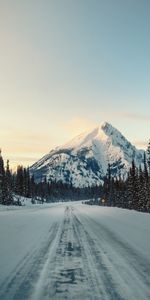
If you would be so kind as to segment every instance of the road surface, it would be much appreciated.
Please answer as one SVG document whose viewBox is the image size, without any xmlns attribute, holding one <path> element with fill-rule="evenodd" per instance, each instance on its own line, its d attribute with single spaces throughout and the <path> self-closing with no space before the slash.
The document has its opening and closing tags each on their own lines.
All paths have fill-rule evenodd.
<svg viewBox="0 0 150 300">
<path fill-rule="evenodd" d="M 62 299 L 133 300 L 150 300 L 150 215 L 120 209 L 95 207 L 74 203 L 67 203 L 45 208 L 23 208 L 16 210 L 8 210 L 0 211 L 0 238 L 1 242 L 0 251 L 0 299 L 5 300 L 16 300 L 29 299 L 33 300 Z"/>
</svg>

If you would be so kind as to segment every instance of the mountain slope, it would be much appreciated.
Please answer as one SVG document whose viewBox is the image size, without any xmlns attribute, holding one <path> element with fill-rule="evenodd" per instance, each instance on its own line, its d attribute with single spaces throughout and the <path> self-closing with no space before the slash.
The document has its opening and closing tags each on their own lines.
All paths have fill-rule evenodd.
<svg viewBox="0 0 150 300">
<path fill-rule="evenodd" d="M 51 151 L 30 168 L 32 174 L 34 174 L 37 181 L 41 180 L 46 176 L 49 181 L 61 181 L 65 183 L 70 183 L 77 187 L 91 186 L 96 184 L 100 184 L 106 174 L 109 162 L 113 176 L 126 175 L 131 165 L 133 157 L 137 166 L 142 163 L 143 151 L 135 148 L 120 132 L 107 122 L 105 122 L 90 132 L 82 134 L 76 137 L 68 143 Z"/>
</svg>

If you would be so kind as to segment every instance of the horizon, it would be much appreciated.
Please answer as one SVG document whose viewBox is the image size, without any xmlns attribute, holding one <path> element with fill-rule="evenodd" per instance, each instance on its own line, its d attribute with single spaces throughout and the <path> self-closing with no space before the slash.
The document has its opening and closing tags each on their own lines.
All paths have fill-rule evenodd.
<svg viewBox="0 0 150 300">
<path fill-rule="evenodd" d="M 71 2 L 67 0 L 47 0 L 43 3 L 34 0 L 21 2 L 8 0 L 7 2 L 2 1 L 0 12 L 1 53 L 0 58 L 0 80 L 1 84 L 0 95 L 1 114 L 0 125 L 1 148 L 5 160 L 9 159 L 13 168 L 20 164 L 27 166 L 32 164 L 52 149 L 67 142 L 82 132 L 91 130 L 104 120 L 108 121 L 114 127 L 118 129 L 132 144 L 141 149 L 146 149 L 150 136 L 149 132 L 150 118 L 150 92 L 149 88 L 150 64 L 149 56 L 150 46 L 149 36 L 150 20 L 149 16 L 150 2 L 146 0 L 142 1 L 136 0 L 121 2 L 117 0 L 112 0 L 78 1 Z"/>
<path fill-rule="evenodd" d="M 106 121 L 103 121 L 99 123 L 101 124 L 97 124 L 97 126 L 95 126 L 89 129 L 90 130 L 83 131 L 64 143 L 60 145 L 58 145 L 50 149 L 35 160 L 35 158 L 30 158 L 30 161 L 33 161 L 33 163 L 25 165 L 23 161 L 22 162 L 17 164 L 18 158 L 16 158 L 16 162 L 14 158 L 13 158 L 15 163 L 13 164 L 11 164 L 11 162 L 9 158 L 5 155 L 5 153 L 2 154 L 3 158 L 5 163 L 8 159 L 10 163 L 10 168 L 14 171 L 16 171 L 18 165 L 23 165 L 25 167 L 30 167 L 36 162 L 51 151 L 51 150 L 55 150 L 55 148 L 59 147 L 63 146 L 62 147 L 70 142 L 74 139 L 83 134 L 85 134 L 91 132 L 95 129 L 102 126 L 102 125 L 106 123 L 113 127 L 115 129 L 116 129 L 126 138 L 122 132 L 117 128 L 113 126 L 114 125 Z M 146 149 L 148 145 L 148 141 L 143 148 L 133 144 L 132 142 L 127 139 L 130 143 L 138 149 L 141 150 L 146 150 Z M 26 157 L 25 160 L 26 162 Z"/>
</svg>

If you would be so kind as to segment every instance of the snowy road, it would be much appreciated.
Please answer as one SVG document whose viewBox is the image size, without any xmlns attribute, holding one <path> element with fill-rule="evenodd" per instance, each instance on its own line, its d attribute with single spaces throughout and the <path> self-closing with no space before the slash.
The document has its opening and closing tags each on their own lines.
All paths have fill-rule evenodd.
<svg viewBox="0 0 150 300">
<path fill-rule="evenodd" d="M 134 300 L 146 300 L 150 299 L 150 215 L 115 208 L 99 207 L 95 207 L 74 203 L 72 204 L 68 203 L 46 208 L 23 208 L 16 210 L 8 210 L 0 211 L 0 299 L 7 300 L 16 300 L 29 299 L 33 300 L 62 299 L 83 299 Z"/>
</svg>

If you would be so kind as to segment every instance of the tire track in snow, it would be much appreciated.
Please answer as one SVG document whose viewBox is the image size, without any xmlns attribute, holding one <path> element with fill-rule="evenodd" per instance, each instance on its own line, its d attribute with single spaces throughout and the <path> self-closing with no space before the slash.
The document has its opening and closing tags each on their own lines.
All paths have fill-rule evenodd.
<svg viewBox="0 0 150 300">
<path fill-rule="evenodd" d="M 150 261 L 149 261 L 138 253 L 122 240 L 117 237 L 114 233 L 103 225 L 97 222 L 92 218 L 86 215 L 76 211 L 76 217 L 83 226 L 87 228 L 87 235 L 92 236 L 92 240 L 91 245 L 92 247 L 92 243 L 95 245 L 93 249 L 95 248 L 100 249 L 103 254 L 103 260 L 106 266 L 109 266 L 108 274 L 109 272 L 114 281 L 120 290 L 122 295 L 125 299 L 129 299 L 142 300 L 140 299 L 149 300 L 150 298 L 150 288 L 149 290 L 150 282 Z"/>
<path fill-rule="evenodd" d="M 105 254 L 98 246 L 95 242 L 93 238 L 89 234 L 87 230 L 82 223 L 74 213 L 74 217 L 75 229 L 77 233 L 78 238 L 82 241 L 83 241 L 83 247 L 84 251 L 83 256 L 84 265 L 87 266 L 87 273 L 88 274 L 87 284 L 93 292 L 94 295 L 90 294 L 88 299 L 101 300 L 111 299 L 112 300 L 125 300 L 125 298 L 121 296 L 120 292 L 118 291 L 117 286 L 114 281 L 110 273 L 110 271 L 104 260 Z M 91 285 L 91 280 L 92 282 L 92 286 L 89 285 Z"/>
<path fill-rule="evenodd" d="M 55 300 L 64 299 L 81 300 L 79 299 L 94 300 L 142 300 L 140 299 L 149 300 L 150 298 L 149 283 L 150 267 L 147 260 L 142 257 L 121 239 L 113 233 L 102 224 L 98 223 L 94 220 L 74 207 L 68 206 L 62 209 L 61 214 L 64 214 L 63 221 L 56 222 L 52 224 L 48 235 L 39 241 L 35 248 L 31 252 L 26 254 L 23 259 L 0 287 L 0 299 L 5 300 L 46 300 L 50 299 Z"/>
<path fill-rule="evenodd" d="M 70 299 L 70 294 L 72 299 L 79 299 L 102 300 L 106 299 L 117 300 L 124 300 L 125 298 L 121 296 L 114 281 L 110 274 L 108 267 L 104 264 L 103 253 L 100 253 L 98 248 L 93 239 L 89 235 L 80 221 L 76 216 L 73 208 L 67 206 L 65 213 L 64 221 L 55 260 L 51 266 L 51 268 L 53 271 L 51 275 L 51 282 L 48 288 L 50 292 L 46 292 L 47 296 L 48 297 L 44 298 L 44 294 L 42 299 Z"/>
<path fill-rule="evenodd" d="M 10 300 L 15 299 L 13 300 L 33 299 L 31 298 L 30 298 L 32 291 L 41 271 L 42 270 L 48 255 L 51 247 L 57 235 L 59 226 L 58 227 L 58 223 L 53 223 L 49 230 L 49 234 L 42 247 L 40 250 L 34 249 L 33 252 L 27 254 L 23 259 L 13 271 L 10 277 L 6 278 L 5 280 L 6 284 L 4 283 L 1 287 L 2 292 L 0 292 L 0 299 L 6 300 Z"/>
<path fill-rule="evenodd" d="M 81 284 L 83 284 L 84 276 L 82 264 L 81 251 L 81 245 L 77 241 L 74 234 L 73 227 L 73 222 L 71 208 L 67 206 L 65 210 L 64 216 L 64 220 L 61 233 L 59 242 L 54 261 L 51 263 L 50 268 L 52 271 L 50 275 L 51 277 L 49 287 L 47 287 L 47 298 L 42 299 L 71 299 L 75 299 L 80 298 L 85 299 L 83 291 Z"/>
</svg>

